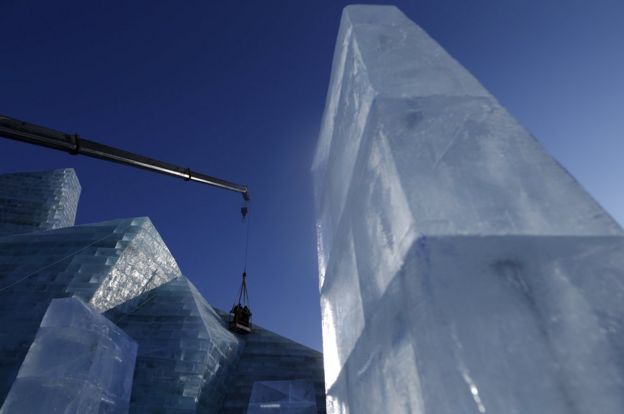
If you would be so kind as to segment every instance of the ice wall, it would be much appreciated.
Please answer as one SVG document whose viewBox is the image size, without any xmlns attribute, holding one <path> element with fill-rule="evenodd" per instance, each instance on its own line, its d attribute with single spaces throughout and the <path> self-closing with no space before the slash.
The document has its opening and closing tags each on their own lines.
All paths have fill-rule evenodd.
<svg viewBox="0 0 624 414">
<path fill-rule="evenodd" d="M 130 407 L 130 412 L 174 412 L 179 413 L 218 412 L 225 395 L 225 382 L 233 364 L 238 356 L 240 344 L 235 335 L 228 331 L 221 318 L 205 300 L 188 279 L 181 276 L 108 311 L 106 315 L 134 339 L 139 346 Z"/>
<path fill-rule="evenodd" d="M 180 275 L 180 271 L 174 259 L 148 218 L 126 219 L 0 238 L 0 328 L 0 401 L 4 398 L 37 331 L 40 322 L 51 300 L 58 297 L 76 296 L 89 303 L 100 312 L 143 293 Z"/>
<path fill-rule="evenodd" d="M 30 348 L 0 412 L 4 414 L 15 413 L 63 413 L 67 414 L 98 413 L 127 413 L 137 346 L 126 334 L 94 309 L 78 298 L 53 299 L 48 308 L 36 337 Z"/>
<path fill-rule="evenodd" d="M 300 380 L 295 380 L 291 381 L 259 381 L 254 383 L 247 412 L 249 414 L 285 413 L 308 414 L 317 414 L 316 399 L 314 384 L 310 381 Z"/>
<path fill-rule="evenodd" d="M 234 371 L 227 383 L 227 394 L 219 414 L 238 414 L 263 412 L 307 413 L 326 414 L 323 374 L 323 354 L 254 324 L 251 334 L 237 336 L 241 342 L 242 352 L 233 369 Z M 277 392 L 272 394 L 267 392 L 272 388 Z M 230 316 L 225 316 L 228 321 Z"/>
<path fill-rule="evenodd" d="M 539 144 L 466 70 L 394 6 L 349 6 L 343 11 L 324 117 L 312 170 L 316 196 L 319 268 L 328 412 L 335 413 L 463 413 L 494 412 L 521 413 L 624 412 L 622 350 L 623 297 L 624 259 L 621 228 Z"/>
<path fill-rule="evenodd" d="M 250 406 L 250 398 L 255 382 L 276 381 L 288 388 L 293 380 L 292 402 L 285 401 L 282 407 L 305 408 L 306 412 L 325 413 L 322 354 L 255 325 L 249 335 L 235 335 L 226 328 L 229 315 L 217 311 L 209 305 L 188 279 L 182 276 L 147 292 L 106 312 L 106 316 L 126 332 L 139 345 L 130 406 L 130 412 L 142 413 L 163 410 L 167 412 L 186 413 L 201 412 L 227 414 L 245 414 Z"/>
<path fill-rule="evenodd" d="M 81 188 L 74 169 L 59 169 L 50 171 L 17 173 L 0 175 L 0 236 L 13 234 L 55 229 L 74 225 Z"/>
</svg>

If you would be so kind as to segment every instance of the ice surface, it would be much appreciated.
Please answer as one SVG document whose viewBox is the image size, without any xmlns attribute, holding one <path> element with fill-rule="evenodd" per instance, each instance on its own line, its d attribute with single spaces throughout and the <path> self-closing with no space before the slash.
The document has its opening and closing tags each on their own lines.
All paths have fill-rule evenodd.
<svg viewBox="0 0 624 414">
<path fill-rule="evenodd" d="M 397 9 L 383 6 L 350 6 L 345 9 L 338 37 L 326 107 L 313 167 L 317 202 L 321 275 L 325 272 L 329 254 L 345 208 L 355 209 L 356 201 L 366 203 L 369 210 L 368 225 L 391 235 L 393 226 L 401 228 L 412 240 L 416 233 L 437 234 L 621 234 L 621 229 L 566 171 L 546 154 L 536 140 L 512 118 L 480 84 L 439 46 Z M 379 214 L 390 207 L 397 210 L 394 214 Z"/>
<path fill-rule="evenodd" d="M 130 408 L 132 412 L 157 412 L 161 410 L 174 412 L 217 412 L 225 396 L 225 382 L 233 364 L 238 357 L 240 344 L 235 335 L 229 332 L 221 318 L 205 300 L 188 279 L 181 276 L 111 310 L 105 314 L 133 338 L 139 346 Z"/>
<path fill-rule="evenodd" d="M 35 338 L 21 366 L 17 377 L 1 409 L 0 413 L 51 413 L 56 412 L 69 413 L 123 413 L 128 411 L 137 346 L 126 334 L 94 309 L 77 298 L 61 298 L 51 302 Z"/>
<path fill-rule="evenodd" d="M 0 406 L 11 389 L 3 412 L 155 412 L 240 414 L 246 412 L 253 382 L 269 380 L 287 381 L 297 379 L 310 382 L 318 414 L 325 413 L 322 354 L 254 325 L 252 334 L 241 337 L 230 333 L 221 313 L 212 308 L 179 269 L 174 259 L 148 218 L 133 218 L 45 231 L 44 227 L 31 225 L 0 235 Z M 48 180 L 48 172 L 42 175 L 27 173 L 0 177 L 0 194 L 33 194 L 46 201 L 49 194 L 57 194 L 67 182 Z M 30 204 L 6 202 L 12 213 L 6 215 L 0 198 L 0 229 L 4 218 L 42 220 L 29 209 Z M 59 196 L 46 211 L 76 211 L 68 197 Z M 103 319 L 97 312 L 103 312 L 114 324 Z M 73 224 L 73 218 L 63 224 Z"/>
<path fill-rule="evenodd" d="M 394 6 L 348 6 L 343 13 L 324 117 L 313 167 L 317 214 L 318 248 L 326 383 L 329 413 L 465 413 L 494 412 L 517 413 L 624 412 L 624 376 L 622 326 L 624 322 L 624 246 L 622 229 L 540 145 L 468 72 Z"/>
<path fill-rule="evenodd" d="M 386 407 L 388 412 L 455 413 L 501 412 L 508 413 L 619 413 L 624 409 L 622 350 L 624 346 L 622 302 L 624 295 L 624 239 L 616 236 L 432 236 L 423 236 L 413 245 L 402 266 L 378 298 L 362 287 L 374 284 L 372 273 L 361 272 L 359 297 L 364 311 L 356 316 L 367 324 L 354 339 L 349 324 L 354 317 L 348 312 L 341 314 L 334 310 L 342 304 L 330 294 L 324 297 L 324 331 L 335 332 L 336 341 L 332 343 L 324 336 L 325 353 L 335 353 L 333 370 L 332 385 L 329 389 L 329 412 L 368 413 Z M 325 318 L 326 313 L 337 316 L 330 327 Z"/>
<path fill-rule="evenodd" d="M 7 174 L 0 175 L 0 236 L 11 234 L 25 233 L 35 231 L 49 230 L 73 225 L 75 219 L 81 188 L 74 169 L 59 169 L 50 171 Z"/>
<path fill-rule="evenodd" d="M 266 414 L 270 413 L 291 414 L 317 414 L 314 385 L 311 381 L 299 380 L 294 380 L 290 381 L 259 381 L 254 383 L 248 409 L 246 414 Z"/>
<path fill-rule="evenodd" d="M 303 394 L 306 401 L 311 400 L 315 402 L 316 409 L 314 413 L 325 414 L 325 397 L 323 375 L 323 355 L 319 352 L 306 347 L 287 338 L 283 337 L 254 324 L 252 332 L 247 335 L 239 336 L 243 349 L 233 373 L 227 384 L 227 395 L 219 414 L 238 414 L 247 412 L 251 402 L 255 401 L 253 395 L 255 384 L 267 382 L 274 384 L 295 384 L 293 391 L 300 390 L 297 397 L 303 404 Z M 279 412 L 275 406 L 255 407 L 256 409 L 273 410 L 264 412 Z M 296 384 L 304 384 L 312 385 L 311 391 L 307 385 L 296 388 Z"/>
<path fill-rule="evenodd" d="M 130 406 L 130 412 L 155 412 L 159 410 L 194 413 L 199 412 L 230 414 L 246 413 L 253 384 L 259 381 L 280 381 L 303 380 L 312 384 L 312 399 L 323 404 L 315 413 L 324 413 L 323 363 L 320 353 L 255 325 L 249 335 L 234 335 L 227 328 L 226 321 L 230 317 L 212 308 L 187 278 L 180 277 L 110 310 L 105 314 L 137 342 L 139 347 Z"/>
<path fill-rule="evenodd" d="M 179 267 L 148 218 L 120 220 L 0 238 L 0 328 L 0 401 L 4 398 L 33 339 L 51 299 L 76 295 L 101 311 L 139 295 L 180 275 Z"/>
</svg>

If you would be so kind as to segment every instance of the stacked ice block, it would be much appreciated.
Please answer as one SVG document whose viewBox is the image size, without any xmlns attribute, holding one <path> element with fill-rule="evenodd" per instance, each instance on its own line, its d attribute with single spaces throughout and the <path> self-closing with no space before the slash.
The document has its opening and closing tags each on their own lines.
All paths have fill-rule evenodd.
<svg viewBox="0 0 624 414">
<path fill-rule="evenodd" d="M 261 381 L 254 383 L 247 413 L 248 414 L 285 413 L 292 414 L 316 414 L 317 410 L 315 398 L 315 391 L 313 383 L 309 381 L 298 380 L 296 381 Z"/>
<path fill-rule="evenodd" d="M 325 413 L 322 354 L 254 325 L 252 333 L 243 337 L 231 333 L 227 328 L 229 316 L 213 309 L 188 279 L 182 275 L 169 250 L 148 218 L 131 218 L 72 227 L 76 200 L 63 192 L 68 188 L 79 188 L 77 181 L 68 187 L 62 178 L 71 169 L 51 172 L 0 175 L 0 229 L 14 228 L 15 217 L 30 225 L 0 236 L 0 404 L 2 414 L 48 412 L 83 413 L 87 412 L 136 413 L 150 412 L 243 414 L 247 411 L 251 390 L 256 382 L 276 381 L 306 381 L 313 387 L 309 398 L 322 402 L 314 412 Z M 40 225 L 45 217 L 72 217 L 61 222 L 65 228 L 51 229 Z M 295 392 L 296 404 L 312 405 Z M 49 202 L 51 194 L 66 194 L 54 202 Z M 26 193 L 32 204 L 21 203 Z"/>
<path fill-rule="evenodd" d="M 38 327 L 51 299 L 76 295 L 100 311 L 121 303 L 180 275 L 179 268 L 148 218 L 121 220 L 11 236 L 0 238 L 0 324 L 3 328 L 0 332 L 0 400 L 5 396 L 36 333 Z"/>
<path fill-rule="evenodd" d="M 313 166 L 316 197 L 319 267 L 328 412 L 335 413 L 519 413 L 624 412 L 624 241 L 621 228 L 498 102 L 471 75 L 422 30 L 393 6 L 348 6 L 343 12 L 323 122 Z"/>
<path fill-rule="evenodd" d="M 157 287 L 107 312 L 106 315 L 138 343 L 137 368 L 132 387 L 131 412 L 156 412 L 160 410 L 166 412 L 218 412 L 226 392 L 225 383 L 240 350 L 240 342 L 236 336 L 227 330 L 221 318 L 205 300 L 188 279 L 182 276 Z"/>
<path fill-rule="evenodd" d="M 325 398 L 323 376 L 323 355 L 320 353 L 254 324 L 252 334 L 240 337 L 242 350 L 228 381 L 228 390 L 219 414 L 239 414 L 263 411 L 269 413 L 277 412 L 306 414 L 312 410 L 319 414 L 325 414 Z M 272 399 L 266 392 L 268 387 L 280 392 Z M 300 407 L 304 412 L 296 411 Z"/>
<path fill-rule="evenodd" d="M 71 169 L 59 169 L 51 171 L 17 173 L 0 175 L 0 236 L 4 235 L 49 230 L 74 225 L 78 202 L 81 190 L 75 171 Z"/>
</svg>

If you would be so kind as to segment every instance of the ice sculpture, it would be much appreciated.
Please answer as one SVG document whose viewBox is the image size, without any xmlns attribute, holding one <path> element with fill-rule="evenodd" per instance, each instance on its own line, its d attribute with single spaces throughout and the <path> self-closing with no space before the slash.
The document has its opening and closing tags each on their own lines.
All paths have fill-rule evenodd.
<svg viewBox="0 0 624 414">
<path fill-rule="evenodd" d="M 50 171 L 18 173 L 0 175 L 0 236 L 27 232 L 47 230 L 70 226 L 74 224 L 81 188 L 74 169 L 59 169 Z"/>
<path fill-rule="evenodd" d="M 248 414 L 285 413 L 300 414 L 316 414 L 317 410 L 315 398 L 315 390 L 312 382 L 303 380 L 293 380 L 291 381 L 259 381 L 254 383 L 247 413 Z"/>
<path fill-rule="evenodd" d="M 132 412 L 155 412 L 160 410 L 198 412 L 217 412 L 222 403 L 225 392 L 225 381 L 238 354 L 240 345 L 236 336 L 228 331 L 220 317 L 186 278 L 181 276 L 111 310 L 105 314 L 132 337 L 138 344 L 137 369 L 134 379 L 131 406 Z"/>
<path fill-rule="evenodd" d="M 252 334 L 241 336 L 230 333 L 226 327 L 227 315 L 216 311 L 208 304 L 188 279 L 182 276 L 108 311 L 106 315 L 133 338 L 139 346 L 130 407 L 131 412 L 151 412 L 159 409 L 193 412 L 218 412 L 223 414 L 246 413 L 253 384 L 259 381 L 303 379 L 312 386 L 311 400 L 320 400 L 322 407 L 314 413 L 324 413 L 324 392 L 321 354 L 255 325 Z"/>
<path fill-rule="evenodd" d="M 324 116 L 313 167 L 316 198 L 319 268 L 327 397 L 329 413 L 521 413 L 624 413 L 624 325 L 624 241 L 622 229 L 539 144 L 468 72 L 394 6 L 348 6 L 343 13 Z"/>
<path fill-rule="evenodd" d="M 322 354 L 255 325 L 251 335 L 237 336 L 228 331 L 225 319 L 230 317 L 211 307 L 187 278 L 182 275 L 173 257 L 148 218 L 132 218 L 44 231 L 39 211 L 47 210 L 54 217 L 64 211 L 71 220 L 53 222 L 72 225 L 76 201 L 62 191 L 73 187 L 58 175 L 73 177 L 72 169 L 61 172 L 12 174 L 0 177 L 0 228 L 12 228 L 0 236 L 0 404 L 3 413 L 26 412 L 154 412 L 242 414 L 247 411 L 253 384 L 257 382 L 303 380 L 309 385 L 306 396 L 316 403 L 318 414 L 325 414 Z M 13 193 L 40 197 L 40 209 L 35 212 L 28 203 L 3 202 L 2 196 Z M 28 225 L 16 231 L 12 225 L 19 220 Z M 49 194 L 55 194 L 56 201 L 48 205 Z"/>
<path fill-rule="evenodd" d="M 252 385 L 259 381 L 303 379 L 313 384 L 318 414 L 325 413 L 322 354 L 256 326 L 251 334 L 241 337 L 228 332 L 223 313 L 212 308 L 179 269 L 169 250 L 148 218 L 143 217 L 49 230 L 34 224 L 9 233 L 31 232 L 22 234 L 0 234 L 0 406 L 11 389 L 3 412 L 38 412 L 46 410 L 64 412 L 218 412 L 222 414 L 241 414 L 247 411 Z M 0 181 L 0 194 L 39 194 L 45 207 L 47 194 L 62 194 L 67 183 L 61 179 L 42 186 L 54 173 L 5 175 Z M 2 206 L 15 207 L 15 214 L 0 215 L 0 227 L 18 216 L 33 219 L 36 215 L 22 205 L 0 200 L 0 213 Z M 75 211 L 75 206 L 68 196 L 61 196 L 47 211 Z M 120 329 L 138 344 L 135 366 L 130 360 L 134 360 L 136 348 L 126 346 L 129 342 Z M 104 321 L 96 312 L 103 312 L 113 323 Z M 121 347 L 115 349 L 107 338 Z M 134 367 L 134 375 L 125 369 Z M 62 225 L 73 224 L 73 218 Z"/>
<path fill-rule="evenodd" d="M 323 375 L 323 355 L 317 351 L 313 350 L 291 340 L 283 337 L 254 324 L 252 334 L 238 337 L 242 342 L 242 351 L 227 385 L 227 393 L 220 414 L 240 414 L 245 413 L 249 410 L 263 408 L 267 412 L 301 413 L 297 410 L 295 401 L 289 409 L 285 404 L 279 409 L 273 405 L 277 402 L 260 402 L 257 394 L 254 398 L 254 391 L 258 383 L 270 383 L 277 387 L 290 387 L 291 381 L 293 386 L 292 398 L 298 402 L 304 413 L 310 412 L 313 400 L 316 408 L 314 412 L 320 414 L 325 414 L 325 399 Z M 258 407 L 261 403 L 270 405 L 263 407 Z"/>
<path fill-rule="evenodd" d="M 52 301 L 42 321 L 41 326 L 22 364 L 17 377 L 0 411 L 1 414 L 18 413 L 49 413 L 60 412 L 68 414 L 97 413 L 124 413 L 128 410 L 137 346 L 123 331 L 78 298 L 61 298 Z"/>
<path fill-rule="evenodd" d="M 51 299 L 75 295 L 102 311 L 139 295 L 180 275 L 180 270 L 149 218 L 119 220 L 0 238 L 0 328 L 0 402 L 4 397 L 14 379 Z"/>
</svg>

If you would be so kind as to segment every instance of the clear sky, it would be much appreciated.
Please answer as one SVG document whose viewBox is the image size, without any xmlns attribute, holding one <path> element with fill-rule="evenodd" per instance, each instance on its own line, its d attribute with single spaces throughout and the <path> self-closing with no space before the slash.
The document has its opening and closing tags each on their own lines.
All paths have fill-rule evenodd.
<svg viewBox="0 0 624 414">
<path fill-rule="evenodd" d="M 336 0 L 160 1 L 54 1 L 0 0 L 0 113 L 41 124 L 249 185 L 252 193 L 249 287 L 255 322 L 316 349 L 322 348 L 310 166 L 322 115 L 341 10 L 348 3 Z M 508 108 L 620 223 L 624 223 L 624 162 L 624 3 L 620 0 L 407 0 L 393 2 L 461 62 Z M 182 268 L 211 304 L 228 310 L 236 297 L 242 265 L 244 230 L 239 217 L 239 195 L 133 169 L 0 139 L 0 173 L 74 167 L 83 186 L 78 224 L 132 216 L 150 216 Z"/>
</svg>

